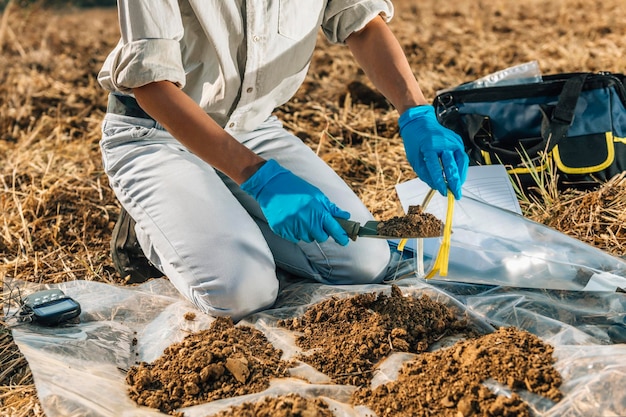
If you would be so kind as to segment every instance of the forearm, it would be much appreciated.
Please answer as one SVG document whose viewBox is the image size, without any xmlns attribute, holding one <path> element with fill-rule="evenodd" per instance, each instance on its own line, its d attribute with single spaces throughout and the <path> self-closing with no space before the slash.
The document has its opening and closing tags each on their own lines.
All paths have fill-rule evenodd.
<svg viewBox="0 0 626 417">
<path fill-rule="evenodd" d="M 428 104 L 409 65 L 401 46 L 382 18 L 376 17 L 366 27 L 348 37 L 346 42 L 356 60 L 377 89 L 384 95 L 401 114 L 409 108 L 417 105 Z"/>
<path fill-rule="evenodd" d="M 265 161 L 236 140 L 204 112 L 195 102 L 172 83 L 165 81 L 152 83 L 132 90 L 140 106 L 149 114 L 169 131 L 173 136 L 192 152 L 200 158 L 235 181 L 238 185 L 250 177 Z"/>
</svg>

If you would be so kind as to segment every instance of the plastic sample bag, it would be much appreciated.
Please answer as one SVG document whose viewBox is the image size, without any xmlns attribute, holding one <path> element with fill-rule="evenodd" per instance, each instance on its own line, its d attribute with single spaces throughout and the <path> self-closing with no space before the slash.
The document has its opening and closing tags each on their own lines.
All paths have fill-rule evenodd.
<svg viewBox="0 0 626 417">
<path fill-rule="evenodd" d="M 516 85 L 523 84 L 541 82 L 542 76 L 538 61 L 534 60 L 497 71 L 470 82 L 464 83 L 455 87 L 450 88 L 437 91 L 437 95 L 447 91 L 456 90 L 467 90 L 471 89 L 498 86 Z"/>
<path fill-rule="evenodd" d="M 626 261 L 606 253 L 598 249 L 546 226 L 530 220 L 516 213 L 488 204 L 465 191 L 464 197 L 455 203 L 448 275 L 439 279 L 458 282 L 528 288 L 593 291 L 613 291 L 626 288 Z M 423 239 L 424 270 L 428 270 L 440 244 L 440 239 Z M 439 218 L 445 218 L 446 208 L 446 198 L 436 194 L 425 209 Z M 413 195 L 403 201 L 404 208 L 422 203 L 422 195 Z M 409 243 L 408 248 L 414 250 L 419 247 L 415 241 Z"/>
</svg>

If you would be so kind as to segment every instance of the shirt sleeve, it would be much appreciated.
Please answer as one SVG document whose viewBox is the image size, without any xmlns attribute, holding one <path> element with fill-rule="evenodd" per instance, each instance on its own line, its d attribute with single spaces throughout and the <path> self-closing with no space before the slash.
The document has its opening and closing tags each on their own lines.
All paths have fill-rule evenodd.
<svg viewBox="0 0 626 417">
<path fill-rule="evenodd" d="M 118 0 L 118 12 L 121 36 L 119 43 L 107 58 L 98 77 L 100 83 L 107 89 L 113 91 L 129 92 L 134 88 L 156 81 L 170 81 L 183 88 L 185 81 L 185 72 L 182 62 L 180 44 L 184 31 L 177 0 Z"/>
<path fill-rule="evenodd" d="M 346 38 L 353 33 L 361 29 L 375 17 L 381 15 L 388 22 L 393 17 L 394 9 L 390 0 L 330 0 L 327 5 L 324 15 L 322 26 L 323 31 L 328 40 L 333 43 L 344 43 Z"/>
</svg>

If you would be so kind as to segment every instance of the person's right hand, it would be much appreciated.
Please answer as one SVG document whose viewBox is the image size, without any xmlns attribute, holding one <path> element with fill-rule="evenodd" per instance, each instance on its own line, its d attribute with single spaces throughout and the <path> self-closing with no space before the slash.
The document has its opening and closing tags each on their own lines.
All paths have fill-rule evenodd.
<svg viewBox="0 0 626 417">
<path fill-rule="evenodd" d="M 325 242 L 330 235 L 338 243 L 344 246 L 348 244 L 349 240 L 347 233 L 333 217 L 347 219 L 351 217 L 349 213 L 340 209 L 325 196 L 322 191 L 300 178 L 273 160 L 269 160 L 262 165 L 260 169 L 241 185 L 241 189 L 253 197 L 259 204 L 265 216 L 272 231 L 278 235 L 294 243 L 300 240 L 311 243 L 312 241 Z"/>
</svg>

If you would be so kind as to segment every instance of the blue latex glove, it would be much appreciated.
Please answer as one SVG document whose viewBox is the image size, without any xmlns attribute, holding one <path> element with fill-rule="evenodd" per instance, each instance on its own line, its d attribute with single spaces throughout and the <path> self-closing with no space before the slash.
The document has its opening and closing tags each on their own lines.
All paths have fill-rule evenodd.
<svg viewBox="0 0 626 417">
<path fill-rule="evenodd" d="M 348 244 L 349 238 L 346 232 L 333 217 L 347 219 L 351 217 L 349 213 L 338 208 L 317 188 L 300 178 L 281 166 L 274 160 L 268 160 L 260 169 L 241 185 L 241 189 L 257 200 L 265 216 L 272 231 L 278 235 L 294 243 L 301 240 L 309 243 L 313 241 L 324 242 L 331 236 L 338 243 L 344 246 Z"/>
<path fill-rule="evenodd" d="M 432 188 L 440 192 L 443 196 L 447 196 L 447 188 L 451 190 L 457 200 L 461 198 L 461 188 L 466 178 L 469 159 L 464 149 L 464 145 L 460 136 L 451 130 L 442 126 L 436 118 L 433 106 L 424 105 L 408 109 L 401 115 L 398 122 L 401 136 L 403 140 L 407 158 L 417 175 Z"/>
</svg>

